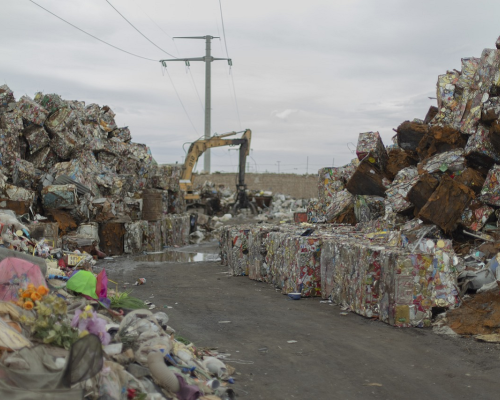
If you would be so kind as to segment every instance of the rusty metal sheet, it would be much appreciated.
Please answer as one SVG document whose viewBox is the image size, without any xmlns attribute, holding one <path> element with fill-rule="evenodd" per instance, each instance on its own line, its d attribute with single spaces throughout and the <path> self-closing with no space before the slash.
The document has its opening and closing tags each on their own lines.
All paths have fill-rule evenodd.
<svg viewBox="0 0 500 400">
<path fill-rule="evenodd" d="M 109 222 L 104 224 L 100 224 L 99 228 L 100 248 L 103 252 L 110 256 L 113 255 L 119 255 L 123 254 L 124 250 L 124 238 L 126 231 L 124 223 Z"/>
<path fill-rule="evenodd" d="M 0 198 L 0 209 L 6 209 L 14 211 L 17 215 L 22 215 L 28 213 L 29 213 L 29 209 L 31 205 L 31 203 L 26 201 L 17 201 L 6 199 L 4 199 Z"/>
<path fill-rule="evenodd" d="M 64 234 L 68 231 L 77 228 L 77 224 L 71 215 L 67 211 L 52 209 L 54 210 L 46 210 L 54 219 L 58 224 L 61 234 Z"/>
</svg>

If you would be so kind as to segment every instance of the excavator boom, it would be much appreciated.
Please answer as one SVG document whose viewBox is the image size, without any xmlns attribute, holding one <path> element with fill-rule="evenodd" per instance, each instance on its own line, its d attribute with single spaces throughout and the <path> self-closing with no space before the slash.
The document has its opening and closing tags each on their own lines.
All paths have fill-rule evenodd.
<svg viewBox="0 0 500 400">
<path fill-rule="evenodd" d="M 208 149 L 217 147 L 242 145 L 245 141 L 248 144 L 245 152 L 245 157 L 249 155 L 250 144 L 251 140 L 251 129 L 246 129 L 241 138 L 235 139 L 227 139 L 227 137 L 237 134 L 237 132 L 233 132 L 211 137 L 208 139 L 201 139 L 196 141 L 191 144 L 185 159 L 183 174 L 181 179 L 184 181 L 191 181 L 193 170 L 199 158 Z"/>
<path fill-rule="evenodd" d="M 246 189 L 244 181 L 246 158 L 249 154 L 251 141 L 251 129 L 246 129 L 240 138 L 229 138 L 227 137 L 235 135 L 239 132 L 231 132 L 224 134 L 211 137 L 207 139 L 201 139 L 196 141 L 191 144 L 185 159 L 184 167 L 180 183 L 180 187 L 184 194 L 185 200 L 199 200 L 199 195 L 192 193 L 193 189 L 192 177 L 194 168 L 200 156 L 207 150 L 211 148 L 226 146 L 240 146 L 239 163 L 239 176 L 237 188 L 238 190 L 238 198 L 240 199 L 240 192 Z M 245 199 L 245 205 L 248 201 L 244 195 Z M 243 204 L 242 199 L 239 203 Z"/>
</svg>

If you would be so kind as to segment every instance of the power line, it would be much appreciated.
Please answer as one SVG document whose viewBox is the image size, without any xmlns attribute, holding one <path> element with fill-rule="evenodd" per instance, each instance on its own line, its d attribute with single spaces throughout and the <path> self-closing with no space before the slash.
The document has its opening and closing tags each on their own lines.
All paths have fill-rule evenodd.
<svg viewBox="0 0 500 400">
<path fill-rule="evenodd" d="M 106 0 L 106 1 L 122 18 L 131 26 L 141 35 L 152 44 L 163 52 L 172 57 L 177 58 L 160 47 L 153 42 L 140 31 L 122 14 L 108 1 L 110 0 Z"/>
<path fill-rule="evenodd" d="M 227 43 L 226 39 L 225 30 L 224 21 L 223 17 L 222 8 L 221 0 L 219 0 L 220 12 L 222 25 L 223 31 L 224 42 L 226 51 L 226 57 L 229 58 L 227 47 Z"/>
<path fill-rule="evenodd" d="M 232 68 L 230 66 L 230 72 L 232 84 L 234 99 L 236 107 L 237 115 L 239 123 L 240 129 L 242 129 L 241 119 L 240 117 L 239 108 L 236 95 L 234 80 L 232 72 Z"/>
<path fill-rule="evenodd" d="M 237 100 L 235 87 L 233 74 L 232 73 L 232 68 L 230 65 L 230 72 L 233 91 L 234 101 L 236 106 L 236 110 L 239 124 L 241 129 L 242 126 L 241 121 L 239 110 L 239 108 Z M 222 5 L 221 0 L 219 0 L 220 12 L 221 20 L 223 31 L 224 42 L 226 53 L 226 57 L 229 58 L 227 46 L 227 42 L 225 32 L 225 28 L 222 9 Z"/>
<path fill-rule="evenodd" d="M 194 124 L 193 123 L 183 103 L 176 88 L 170 75 L 167 68 L 165 66 L 164 70 L 169 78 L 173 88 L 182 107 L 186 115 L 194 130 L 197 135 L 199 135 Z"/>
<path fill-rule="evenodd" d="M 28 0 L 45 11 L 64 22 L 85 34 L 105 44 L 118 50 L 138 58 L 156 62 L 159 60 L 156 60 L 141 56 L 122 49 L 107 42 L 87 32 L 71 23 L 55 14 L 32 0 Z"/>
<path fill-rule="evenodd" d="M 143 12 L 158 28 L 159 29 L 168 37 L 173 40 L 173 38 L 164 31 L 144 10 L 142 10 Z"/>
<path fill-rule="evenodd" d="M 192 82 L 193 84 L 198 98 L 201 106 L 202 108 L 202 110 L 204 110 L 204 106 L 200 96 L 195 82 L 193 77 L 191 73 L 190 67 L 186 67 L 188 68 L 188 72 L 191 77 Z"/>
</svg>

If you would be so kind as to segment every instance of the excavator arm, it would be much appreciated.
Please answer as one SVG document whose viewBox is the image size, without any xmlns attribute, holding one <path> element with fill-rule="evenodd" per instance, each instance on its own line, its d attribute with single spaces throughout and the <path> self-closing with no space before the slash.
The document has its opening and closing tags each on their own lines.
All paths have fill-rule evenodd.
<svg viewBox="0 0 500 400">
<path fill-rule="evenodd" d="M 226 146 L 240 146 L 239 169 L 238 191 L 240 190 L 240 186 L 245 187 L 244 178 L 246 158 L 249 154 L 250 150 L 251 136 L 251 129 L 246 129 L 240 138 L 226 138 L 228 137 L 237 134 L 237 132 L 232 132 L 221 135 L 211 137 L 207 139 L 201 139 L 196 141 L 191 144 L 185 159 L 184 167 L 180 183 L 181 190 L 185 192 L 185 200 L 194 200 L 199 199 L 199 196 L 192 194 L 192 178 L 193 170 L 200 156 L 207 150 L 211 148 Z"/>
<path fill-rule="evenodd" d="M 247 129 L 240 139 L 228 139 L 225 137 L 237 134 L 237 132 L 231 132 L 218 136 L 214 136 L 208 139 L 201 139 L 194 142 L 190 145 L 187 155 L 185 159 L 183 174 L 181 179 L 184 181 L 191 181 L 193 170 L 199 158 L 208 149 L 217 147 L 242 145 L 246 142 L 247 144 L 245 153 L 245 157 L 249 155 L 250 144 L 251 140 L 251 130 Z"/>
</svg>

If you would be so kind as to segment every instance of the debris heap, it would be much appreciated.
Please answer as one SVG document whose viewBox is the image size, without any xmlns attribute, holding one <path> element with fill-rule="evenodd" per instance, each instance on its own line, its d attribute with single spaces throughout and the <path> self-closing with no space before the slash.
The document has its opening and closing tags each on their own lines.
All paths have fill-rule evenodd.
<svg viewBox="0 0 500 400">
<path fill-rule="evenodd" d="M 423 120 L 406 121 L 400 124 L 390 146 L 385 147 L 378 132 L 359 133 L 355 159 L 346 166 L 319 169 L 318 199 L 310 202 L 307 208 L 307 224 L 251 227 L 228 227 L 222 232 L 221 241 L 222 259 L 234 275 L 247 275 L 251 278 L 273 283 L 285 293 L 298 292 L 303 296 L 323 296 L 364 316 L 375 317 L 396 326 L 421 326 L 429 324 L 432 308 L 452 308 L 460 304 L 460 296 L 471 290 L 498 290 L 499 272 L 493 261 L 500 249 L 500 55 L 500 38 L 495 49 L 485 49 L 480 58 L 463 58 L 461 71 L 453 70 L 439 76 L 437 84 L 437 107 L 431 107 Z"/>
<path fill-rule="evenodd" d="M 188 340 L 177 335 L 170 325 L 168 315 L 163 312 L 151 312 L 155 305 L 149 305 L 128 293 L 108 288 L 108 280 L 104 269 L 95 277 L 89 270 L 78 270 L 56 287 L 54 278 L 44 279 L 45 266 L 32 263 L 38 256 L 29 260 L 10 256 L 24 254 L 0 248 L 0 369 L 2 376 L 0 387 L 1 398 L 31 398 L 38 396 L 54 399 L 66 399 L 70 397 L 94 399 L 175 399 L 179 400 L 202 399 L 235 399 L 235 392 L 230 387 L 235 369 L 222 360 L 228 355 L 212 350 L 197 348 Z"/>
<path fill-rule="evenodd" d="M 10 210 L 24 218 L 28 231 L 37 231 L 38 238 L 52 239 L 51 246 L 56 247 L 70 242 L 87 247 L 94 242 L 107 255 L 162 250 L 164 246 L 180 245 L 188 243 L 190 224 L 189 215 L 183 215 L 185 204 L 179 185 L 181 167 L 177 165 L 158 165 L 153 158 L 149 146 L 133 142 L 129 127 L 118 127 L 115 121 L 115 114 L 110 107 L 65 100 L 56 94 L 35 93 L 34 99 L 24 95 L 17 101 L 7 85 L 1 85 L 0 90 L 0 210 Z M 27 250 L 18 244 L 25 239 L 16 236 L 14 231 L 10 238 L 2 235 L 4 245 L 19 250 Z M 88 224 L 93 227 L 86 229 L 79 229 Z M 56 243 L 63 236 L 63 242 Z"/>
</svg>

